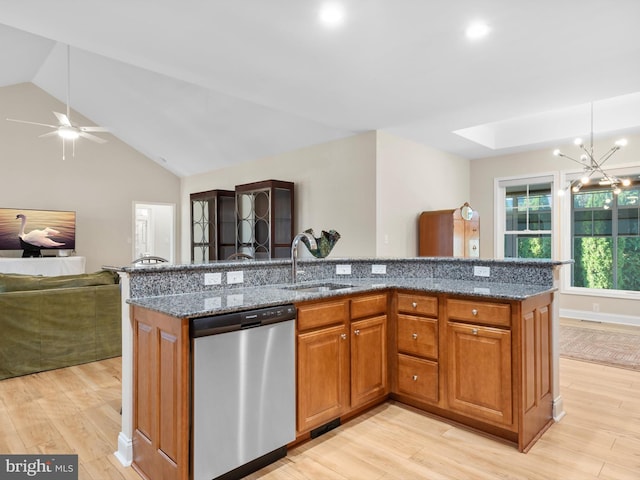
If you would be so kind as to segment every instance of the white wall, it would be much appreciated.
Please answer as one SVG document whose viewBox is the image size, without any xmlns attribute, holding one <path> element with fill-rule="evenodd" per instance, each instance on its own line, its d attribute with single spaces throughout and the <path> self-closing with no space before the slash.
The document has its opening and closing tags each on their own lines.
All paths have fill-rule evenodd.
<svg viewBox="0 0 640 480">
<path fill-rule="evenodd" d="M 383 257 L 413 257 L 418 255 L 418 215 L 423 211 L 457 208 L 469 200 L 469 161 L 424 145 L 383 132 L 378 132 L 377 143 L 377 243 L 376 255 Z"/>
<path fill-rule="evenodd" d="M 132 249 L 133 201 L 179 204 L 180 183 L 179 178 L 111 135 L 100 135 L 109 141 L 101 145 L 82 139 L 77 143 L 75 158 L 68 151 L 66 160 L 62 161 L 60 140 L 56 138 L 37 138 L 41 134 L 49 132 L 49 128 L 8 122 L 4 118 L 17 118 L 43 123 L 56 123 L 52 111 L 64 112 L 66 106 L 31 83 L 26 83 L 0 88 L 0 207 L 66 210 L 76 210 L 76 253 L 87 258 L 87 271 L 97 271 L 104 265 L 127 265 L 131 263 Z M 78 123 L 91 124 L 89 120 L 72 111 L 72 119 Z M 10 252 L 0 252 L 2 256 Z"/>
<path fill-rule="evenodd" d="M 181 216 L 184 221 L 181 231 L 182 239 L 181 260 L 184 264 L 190 262 L 189 243 L 189 194 L 214 189 L 234 190 L 236 185 L 270 179 L 295 182 L 295 211 L 294 228 L 298 232 L 312 227 L 317 234 L 322 230 L 334 229 L 342 235 L 331 254 L 332 257 L 370 257 L 375 255 L 376 191 L 375 171 L 376 161 L 376 132 L 368 132 L 347 138 L 309 147 L 278 155 L 182 179 L 182 199 Z"/>
<path fill-rule="evenodd" d="M 499 177 L 522 176 L 540 173 L 563 173 L 574 172 L 580 166 L 568 160 L 552 156 L 553 147 L 535 151 L 471 161 L 471 204 L 481 212 L 481 257 L 486 258 L 494 257 L 494 178 Z M 619 322 L 632 323 L 640 316 L 640 299 L 620 298 L 612 298 L 606 295 L 600 296 L 569 294 L 561 292 L 559 303 L 561 311 L 573 311 L 588 312 L 592 318 L 604 321 L 613 319 Z M 607 167 L 636 165 L 640 172 L 640 134 L 626 136 L 629 141 L 628 146 L 615 153 L 607 163 Z M 618 137 L 594 141 L 595 156 L 600 158 L 611 146 Z M 558 146 L 563 152 L 574 157 L 579 157 L 578 148 L 571 143 Z M 561 225 L 556 241 L 560 242 L 570 232 Z M 564 252 L 560 259 L 570 259 L 570 252 Z M 594 303 L 599 310 L 598 315 L 593 315 Z"/>
</svg>

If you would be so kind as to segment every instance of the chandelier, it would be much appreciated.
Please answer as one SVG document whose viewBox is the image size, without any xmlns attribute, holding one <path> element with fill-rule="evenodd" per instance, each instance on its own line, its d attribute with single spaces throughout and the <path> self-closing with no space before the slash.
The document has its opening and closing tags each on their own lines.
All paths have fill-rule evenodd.
<svg viewBox="0 0 640 480">
<path fill-rule="evenodd" d="M 621 192 L 621 187 L 628 187 L 632 182 L 627 178 L 621 179 L 615 175 L 605 172 L 603 166 L 612 155 L 622 147 L 627 145 L 627 140 L 623 139 L 617 140 L 611 148 L 598 159 L 594 156 L 593 137 L 593 103 L 591 103 L 591 128 L 590 143 L 589 148 L 585 146 L 584 141 L 580 138 L 575 139 L 574 144 L 580 148 L 583 152 L 578 159 L 573 158 L 563 153 L 559 149 L 553 150 L 553 155 L 569 159 L 579 164 L 583 167 L 583 175 L 578 179 L 572 181 L 568 187 L 575 193 L 579 192 L 582 187 L 590 183 L 594 176 L 593 180 L 597 179 L 600 186 L 609 186 L 616 196 Z"/>
</svg>

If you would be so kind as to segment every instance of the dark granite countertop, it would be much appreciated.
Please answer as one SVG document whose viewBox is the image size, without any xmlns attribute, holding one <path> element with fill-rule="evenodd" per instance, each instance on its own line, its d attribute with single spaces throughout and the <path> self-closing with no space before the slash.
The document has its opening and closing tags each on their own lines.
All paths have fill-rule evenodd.
<svg viewBox="0 0 640 480">
<path fill-rule="evenodd" d="M 312 284 L 320 282 L 348 283 L 351 287 L 343 289 L 319 292 L 307 292 L 291 290 L 289 284 L 248 287 L 236 287 L 200 292 L 129 299 L 128 303 L 180 318 L 192 318 L 258 308 L 306 301 L 394 288 L 414 290 L 420 292 L 470 296 L 486 299 L 511 300 L 520 301 L 547 292 L 553 292 L 555 288 L 544 285 L 535 285 L 429 278 L 421 279 L 385 278 L 383 282 L 377 279 L 324 279 L 313 282 L 303 282 L 298 285 Z"/>
</svg>

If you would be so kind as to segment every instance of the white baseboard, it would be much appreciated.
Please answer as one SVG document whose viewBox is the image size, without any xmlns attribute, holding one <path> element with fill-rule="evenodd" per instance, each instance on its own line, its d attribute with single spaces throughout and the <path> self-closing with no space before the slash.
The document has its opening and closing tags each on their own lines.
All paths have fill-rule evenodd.
<svg viewBox="0 0 640 480">
<path fill-rule="evenodd" d="M 560 308 L 559 313 L 560 317 L 580 320 L 584 320 L 596 322 L 619 324 L 625 325 L 640 326 L 640 317 L 636 316 L 624 315 L 599 312 L 583 311 L 579 310 L 565 309 Z"/>
<path fill-rule="evenodd" d="M 122 432 L 120 432 L 118 438 L 118 450 L 114 454 L 123 466 L 127 467 L 131 465 L 132 463 L 133 456 L 132 439 L 128 437 Z"/>
<path fill-rule="evenodd" d="M 564 410 L 563 399 L 560 395 L 553 400 L 552 410 L 552 414 L 555 422 L 559 422 L 565 415 L 566 413 Z"/>
</svg>

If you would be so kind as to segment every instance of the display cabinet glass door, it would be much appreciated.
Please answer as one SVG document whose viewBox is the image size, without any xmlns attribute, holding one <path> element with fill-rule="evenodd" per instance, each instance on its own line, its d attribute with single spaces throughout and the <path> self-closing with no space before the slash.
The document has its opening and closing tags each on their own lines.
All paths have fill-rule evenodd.
<svg viewBox="0 0 640 480">
<path fill-rule="evenodd" d="M 236 186 L 237 234 L 237 252 L 249 255 L 255 259 L 286 258 L 290 257 L 290 250 L 293 237 L 293 208 L 294 183 L 269 180 Z"/>
<path fill-rule="evenodd" d="M 226 259 L 235 252 L 235 192 L 224 190 L 213 190 L 204 192 L 195 193 L 190 195 L 191 203 L 191 260 L 195 263 Z"/>
</svg>

